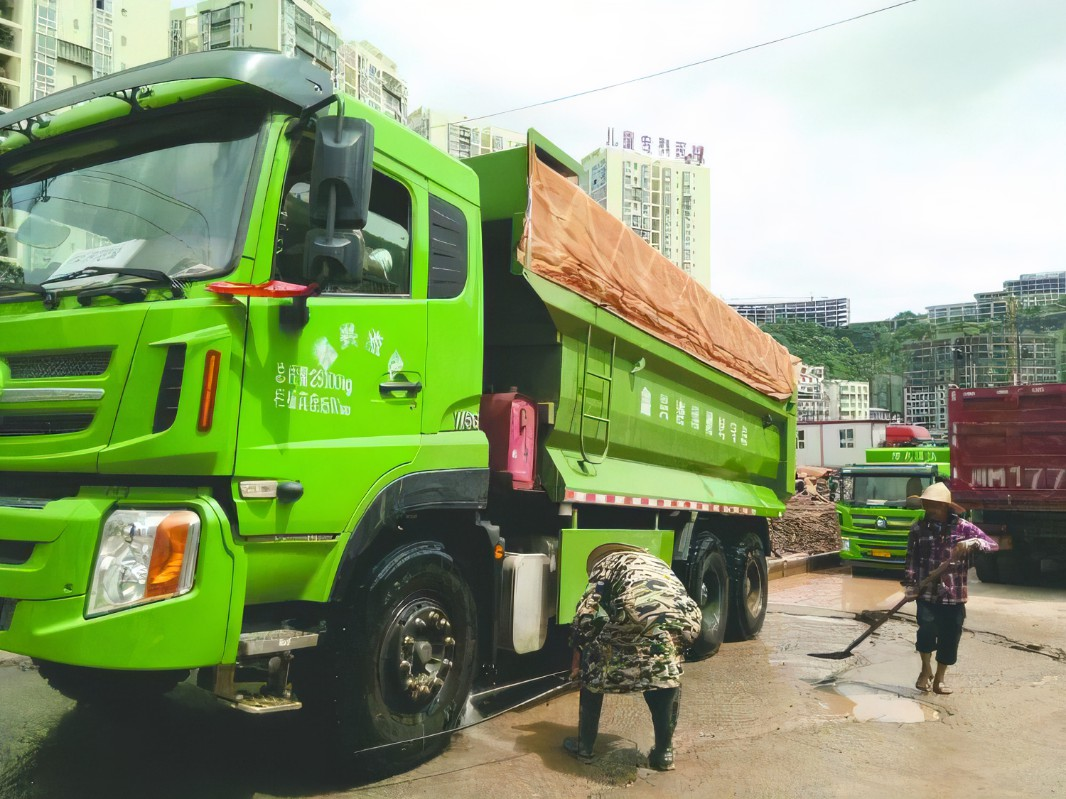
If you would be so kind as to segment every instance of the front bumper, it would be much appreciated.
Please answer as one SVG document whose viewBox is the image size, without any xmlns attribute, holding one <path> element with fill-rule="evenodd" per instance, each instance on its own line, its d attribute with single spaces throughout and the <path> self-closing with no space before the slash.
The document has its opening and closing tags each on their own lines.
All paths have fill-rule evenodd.
<svg viewBox="0 0 1066 799">
<path fill-rule="evenodd" d="M 905 566 L 906 550 L 906 539 L 902 543 L 897 540 L 875 540 L 870 538 L 868 532 L 864 531 L 861 538 L 849 536 L 847 531 L 842 530 L 841 534 L 842 544 L 840 554 L 841 560 L 856 564 L 885 569 L 901 569 Z"/>
<path fill-rule="evenodd" d="M 211 497 L 189 490 L 91 488 L 84 488 L 78 496 L 56 500 L 38 508 L 0 506 L 0 541 L 33 544 L 28 558 L 23 563 L 0 563 L 0 598 L 5 599 L 5 624 L 0 627 L 0 650 L 72 665 L 117 669 L 184 669 L 235 661 L 243 601 L 244 563 L 242 550 L 234 546 L 224 514 Z M 125 609 L 90 619 L 85 619 L 86 593 L 103 518 L 115 506 L 148 507 L 186 507 L 197 512 L 203 520 L 194 589 L 186 595 Z"/>
</svg>

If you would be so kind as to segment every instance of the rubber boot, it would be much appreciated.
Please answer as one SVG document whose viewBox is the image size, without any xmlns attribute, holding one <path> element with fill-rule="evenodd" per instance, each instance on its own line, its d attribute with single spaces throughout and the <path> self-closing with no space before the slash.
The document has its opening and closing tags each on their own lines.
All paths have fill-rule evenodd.
<svg viewBox="0 0 1066 799">
<path fill-rule="evenodd" d="M 930 683 L 933 678 L 932 659 L 932 653 L 920 652 L 922 664 L 920 675 L 916 682 L 915 687 L 924 693 L 928 693 L 930 689 Z"/>
<path fill-rule="evenodd" d="M 603 694 L 595 693 L 582 688 L 580 692 L 579 709 L 578 736 L 566 738 L 563 743 L 564 749 L 573 756 L 585 763 L 591 762 L 594 756 L 594 745 L 597 737 L 603 699 Z"/>
<path fill-rule="evenodd" d="M 649 767 L 659 771 L 674 770 L 674 757 L 672 741 L 679 714 L 680 702 L 680 688 L 649 690 L 643 694 L 651 712 L 655 738 L 655 745 L 648 757 Z"/>
<path fill-rule="evenodd" d="M 938 663 L 933 681 L 933 690 L 936 694 L 945 695 L 953 693 L 953 689 L 944 684 L 946 673 L 948 666 L 944 664 Z"/>
</svg>

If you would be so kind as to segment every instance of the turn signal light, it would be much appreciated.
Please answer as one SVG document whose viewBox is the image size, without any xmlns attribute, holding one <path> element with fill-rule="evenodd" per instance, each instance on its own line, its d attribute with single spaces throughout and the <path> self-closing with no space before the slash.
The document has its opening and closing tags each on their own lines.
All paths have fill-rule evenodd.
<svg viewBox="0 0 1066 799">
<path fill-rule="evenodd" d="M 494 550 L 495 560 L 503 560 L 505 552 L 502 544 L 497 544 Z"/>
<path fill-rule="evenodd" d="M 209 350 L 206 354 L 205 361 L 202 392 L 197 425 L 197 429 L 201 432 L 205 432 L 211 429 L 218 382 L 218 376 L 221 359 L 221 352 L 214 350 Z"/>
<path fill-rule="evenodd" d="M 177 511 L 166 516 L 158 525 L 150 559 L 145 590 L 145 598 L 164 598 L 176 594 L 181 586 L 183 568 L 191 531 L 198 533 L 199 527 L 199 517 L 193 511 Z"/>
</svg>

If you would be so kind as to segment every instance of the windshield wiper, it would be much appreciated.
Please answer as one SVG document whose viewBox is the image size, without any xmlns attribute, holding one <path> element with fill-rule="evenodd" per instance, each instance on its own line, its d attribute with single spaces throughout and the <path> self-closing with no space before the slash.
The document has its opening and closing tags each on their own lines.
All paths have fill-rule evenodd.
<svg viewBox="0 0 1066 799">
<path fill-rule="evenodd" d="M 26 283 L 18 284 L 0 284 L 0 301 L 4 301 L 8 297 L 14 297 L 25 294 L 34 294 L 40 296 L 46 309 L 51 310 L 57 306 L 58 300 L 56 292 L 41 285 Z"/>
<path fill-rule="evenodd" d="M 89 266 L 71 273 L 53 277 L 42 281 L 41 286 L 51 283 L 107 275 L 114 275 L 138 277 L 168 287 L 174 299 L 181 299 L 185 297 L 184 285 L 179 281 L 161 270 L 118 267 L 101 267 Z"/>
<path fill-rule="evenodd" d="M 92 303 L 94 297 L 107 296 L 117 300 L 123 304 L 144 301 L 147 296 L 148 290 L 145 286 L 123 285 L 115 285 L 113 286 L 101 286 L 84 289 L 76 295 L 80 305 L 88 308 Z"/>
</svg>

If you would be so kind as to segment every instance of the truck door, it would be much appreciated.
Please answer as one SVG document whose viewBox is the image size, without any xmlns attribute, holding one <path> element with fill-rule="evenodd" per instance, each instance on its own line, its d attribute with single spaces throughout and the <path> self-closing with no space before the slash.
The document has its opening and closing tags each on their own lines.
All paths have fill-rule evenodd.
<svg viewBox="0 0 1066 799">
<path fill-rule="evenodd" d="M 237 480 L 271 479 L 300 482 L 304 491 L 299 501 L 288 503 L 249 499 L 238 503 L 242 535 L 340 533 L 363 497 L 380 478 L 414 459 L 421 442 L 422 386 L 425 372 L 427 319 L 425 263 L 418 264 L 412 254 L 425 244 L 414 231 L 424 228 L 425 211 L 415 199 L 427 197 L 416 176 L 380 155 L 375 160 L 368 224 L 363 232 L 368 254 L 362 281 L 352 285 L 344 275 L 303 275 L 303 245 L 309 226 L 308 203 L 311 146 L 302 141 L 293 153 L 281 212 L 274 278 L 299 283 L 319 282 L 323 293 L 307 300 L 308 320 L 301 329 L 286 328 L 278 316 L 290 300 L 254 298 L 249 302 L 249 336 L 236 465 Z"/>
</svg>

